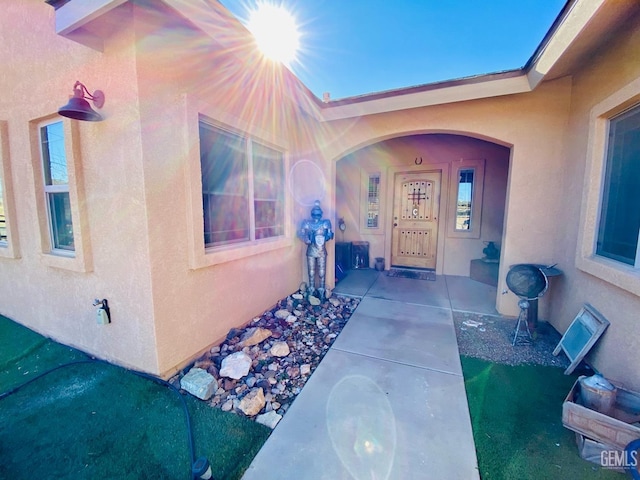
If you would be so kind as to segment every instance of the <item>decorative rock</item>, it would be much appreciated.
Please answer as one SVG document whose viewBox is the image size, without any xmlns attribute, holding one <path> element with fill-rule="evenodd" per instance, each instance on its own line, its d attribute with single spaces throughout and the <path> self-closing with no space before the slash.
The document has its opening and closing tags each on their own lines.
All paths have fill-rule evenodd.
<svg viewBox="0 0 640 480">
<path fill-rule="evenodd" d="M 265 405 L 266 402 L 264 397 L 264 393 L 262 388 L 252 389 L 239 403 L 239 408 L 245 415 L 250 416 L 254 416 L 258 414 L 262 409 Z"/>
<path fill-rule="evenodd" d="M 264 407 L 250 418 L 256 419 L 256 415 L 272 411 L 283 416 L 290 404 L 301 391 L 332 342 L 340 332 L 359 303 L 358 299 L 325 295 L 326 302 L 320 302 L 319 298 L 312 299 L 313 304 L 319 302 L 322 306 L 314 306 L 309 303 L 307 295 L 310 294 L 305 285 L 303 290 L 278 301 L 275 306 L 253 319 L 249 327 L 229 330 L 227 339 L 217 346 L 212 347 L 197 360 L 193 367 L 206 367 L 207 372 L 219 380 L 213 384 L 214 396 L 207 401 L 210 406 L 243 415 L 239 407 L 245 396 L 251 391 L 261 389 L 265 400 Z M 279 342 L 286 343 L 290 351 L 288 356 L 278 357 L 270 351 Z M 178 388 L 182 385 L 180 378 L 187 372 L 183 372 L 169 381 Z M 233 363 L 245 366 L 234 373 L 230 373 Z M 244 402 L 245 406 L 252 397 L 248 396 Z M 255 409 L 261 406 L 257 399 Z"/>
<path fill-rule="evenodd" d="M 309 298 L 308 300 L 311 305 L 315 306 L 319 306 L 321 303 L 320 299 L 314 296 L 309 296 Z"/>
<path fill-rule="evenodd" d="M 214 365 L 212 365 L 207 368 L 207 372 L 217 379 L 220 378 L 219 372 L 216 366 Z"/>
<path fill-rule="evenodd" d="M 290 349 L 287 343 L 285 342 L 277 342 L 271 347 L 270 352 L 271 354 L 276 357 L 285 357 L 289 355 L 290 353 Z"/>
<path fill-rule="evenodd" d="M 217 380 L 211 375 L 204 370 L 199 368 L 192 368 L 180 381 L 181 388 L 200 399 L 207 400 L 212 396 L 218 387 Z"/>
<path fill-rule="evenodd" d="M 231 328 L 227 334 L 226 339 L 229 340 L 230 340 L 235 337 L 239 336 L 242 332 L 242 330 L 235 328 Z"/>
<path fill-rule="evenodd" d="M 286 372 L 289 377 L 290 378 L 294 379 L 300 376 L 301 371 L 299 367 L 293 366 L 291 366 L 286 369 Z"/>
<path fill-rule="evenodd" d="M 256 422 L 264 425 L 272 429 L 274 429 L 282 418 L 282 415 L 279 414 L 272 410 L 264 414 L 256 416 Z"/>
<path fill-rule="evenodd" d="M 241 339 L 243 346 L 251 346 L 256 345 L 260 343 L 265 339 L 270 337 L 272 333 L 270 330 L 260 327 L 256 327 L 247 330 L 242 336 Z"/>
<path fill-rule="evenodd" d="M 256 383 L 256 386 L 262 389 L 266 389 L 270 388 L 270 384 L 268 380 L 264 379 L 260 380 Z"/>
<path fill-rule="evenodd" d="M 223 359 L 219 374 L 223 377 L 226 377 L 234 379 L 239 379 L 247 375 L 251 366 L 252 360 L 245 352 L 236 352 Z"/>
</svg>

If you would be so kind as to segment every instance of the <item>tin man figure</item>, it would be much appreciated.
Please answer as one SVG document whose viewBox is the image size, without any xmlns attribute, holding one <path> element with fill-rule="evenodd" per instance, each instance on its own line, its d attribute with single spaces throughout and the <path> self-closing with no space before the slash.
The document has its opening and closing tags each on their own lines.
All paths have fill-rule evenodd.
<svg viewBox="0 0 640 480">
<path fill-rule="evenodd" d="M 312 296 L 316 291 L 315 285 L 316 273 L 317 272 L 319 284 L 317 290 L 317 296 L 321 301 L 325 299 L 325 289 L 326 266 L 327 251 L 325 245 L 326 242 L 334 238 L 334 233 L 329 219 L 322 219 L 323 212 L 320 207 L 320 202 L 316 200 L 311 211 L 311 218 L 303 220 L 298 233 L 298 237 L 308 245 L 306 253 L 308 270 L 309 284 L 307 296 Z"/>
</svg>

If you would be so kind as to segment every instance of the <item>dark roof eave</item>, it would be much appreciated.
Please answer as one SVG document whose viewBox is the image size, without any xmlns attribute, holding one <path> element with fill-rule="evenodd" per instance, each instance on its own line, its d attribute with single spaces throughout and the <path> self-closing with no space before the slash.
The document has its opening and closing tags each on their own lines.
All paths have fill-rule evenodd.
<svg viewBox="0 0 640 480">
<path fill-rule="evenodd" d="M 49 4 L 51 6 L 56 10 L 58 9 L 70 1 L 71 0 L 45 0 L 45 3 Z"/>
</svg>

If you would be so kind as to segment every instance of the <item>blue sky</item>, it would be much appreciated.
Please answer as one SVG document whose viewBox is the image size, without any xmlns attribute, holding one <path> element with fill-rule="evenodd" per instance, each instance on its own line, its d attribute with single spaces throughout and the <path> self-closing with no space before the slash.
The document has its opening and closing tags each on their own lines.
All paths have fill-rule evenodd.
<svg viewBox="0 0 640 480">
<path fill-rule="evenodd" d="M 290 66 L 294 72 L 316 96 L 322 98 L 323 92 L 329 92 L 334 99 L 522 67 L 533 53 L 563 7 L 564 0 L 282 0 L 275 0 L 291 11 L 299 24 L 301 49 L 297 62 Z M 257 0 L 221 0 L 222 4 L 241 20 L 247 19 L 247 10 L 255 7 Z"/>
</svg>

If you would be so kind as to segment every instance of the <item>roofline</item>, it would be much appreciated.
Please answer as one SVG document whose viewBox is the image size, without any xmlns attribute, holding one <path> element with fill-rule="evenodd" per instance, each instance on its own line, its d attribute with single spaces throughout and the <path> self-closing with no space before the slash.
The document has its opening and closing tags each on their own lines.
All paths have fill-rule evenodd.
<svg viewBox="0 0 640 480">
<path fill-rule="evenodd" d="M 532 91 L 541 83 L 552 68 L 607 0 L 568 0 L 532 55 L 522 68 L 472 76 L 355 96 L 326 102 L 315 96 L 299 78 L 283 65 L 283 72 L 295 83 L 296 91 L 291 93 L 297 99 L 302 109 L 320 121 L 327 121 L 411 108 L 528 92 Z M 101 38 L 92 45 L 93 39 L 81 36 L 84 24 L 128 0 L 83 0 L 79 2 L 60 0 L 44 0 L 56 8 L 56 33 L 101 50 Z M 220 2 L 209 0 L 161 0 L 219 43 L 225 42 L 216 35 L 215 26 L 234 20 L 234 28 L 245 28 Z M 207 18 L 203 18 L 202 11 L 208 12 Z"/>
<path fill-rule="evenodd" d="M 607 0 L 567 0 L 567 1 L 538 46 L 525 65 L 518 69 L 472 76 L 409 87 L 390 90 L 324 102 L 318 100 L 322 110 L 322 121 L 328 121 L 423 106 L 449 103 L 532 91 L 543 81 L 551 69 Z"/>
<path fill-rule="evenodd" d="M 539 44 L 536 48 L 531 56 L 522 68 L 523 70 L 528 71 L 532 66 L 541 56 L 544 50 L 561 24 L 566 18 L 575 4 L 578 0 L 567 0 L 563 7 L 556 17 Z"/>
</svg>

